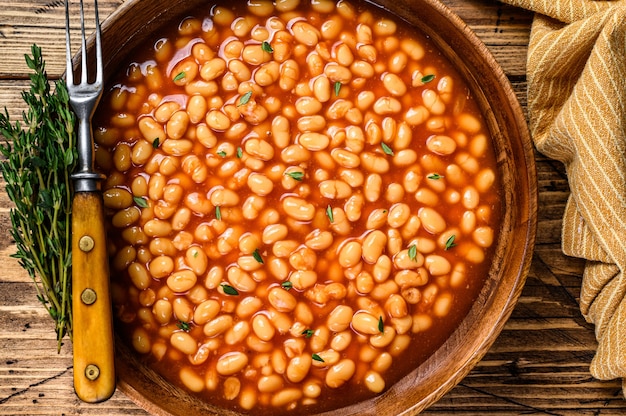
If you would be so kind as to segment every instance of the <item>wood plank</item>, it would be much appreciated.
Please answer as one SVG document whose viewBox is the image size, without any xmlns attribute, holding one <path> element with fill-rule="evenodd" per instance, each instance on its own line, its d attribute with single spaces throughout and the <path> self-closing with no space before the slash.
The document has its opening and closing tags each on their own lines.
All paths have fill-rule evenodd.
<svg viewBox="0 0 626 416">
<path fill-rule="evenodd" d="M 0 62 L 0 79 L 23 79 L 27 69 L 23 58 L 24 54 L 30 54 L 31 45 L 35 43 L 41 47 L 45 58 L 50 76 L 55 78 L 60 76 L 65 70 L 65 10 L 63 1 L 39 2 L 22 0 L 24 1 L 7 2 L 8 7 L 0 8 L 0 39 L 10 39 L 10 42 L 0 42 L 0 54 L 3 58 Z M 102 0 L 98 2 L 101 21 L 111 14 L 124 1 L 118 0 Z M 88 34 L 94 31 L 95 25 L 93 2 L 85 2 L 85 23 Z M 72 47 L 75 52 L 79 48 L 79 42 L 80 30 L 76 19 L 74 19 L 72 35 Z M 77 13 L 77 2 L 72 2 L 71 11 Z"/>
<path fill-rule="evenodd" d="M 429 415 L 526 414 L 568 415 L 626 414 L 626 403 L 622 398 L 620 381 L 593 380 L 588 369 L 596 347 L 594 328 L 583 319 L 577 304 L 584 261 L 563 256 L 560 247 L 561 218 L 570 192 L 562 165 L 536 153 L 539 194 L 539 218 L 537 243 L 530 272 L 521 297 L 503 331 L 485 356 L 464 380 L 425 413 Z M 52 322 L 36 299 L 34 287 L 26 274 L 10 256 L 15 248 L 8 236 L 9 202 L 0 180 L 0 253 L 0 415 L 40 415 L 81 414 L 118 416 L 147 414 L 119 391 L 107 402 L 97 405 L 88 405 L 77 400 L 72 388 L 72 363 L 69 343 L 57 354 Z M 55 0 L 47 2 L 30 0 L 0 0 L 0 92 L 0 109 L 6 107 L 12 118 L 19 117 L 24 108 L 19 93 L 28 86 L 28 74 L 23 56 L 34 42 L 42 47 L 49 73 L 53 79 L 61 75 L 65 66 L 63 2 Z M 476 33 L 490 49 L 511 81 L 518 99 L 526 111 L 526 57 L 532 13 L 503 4 L 495 0 L 444 0 Z M 124 0 L 99 0 L 103 20 Z M 87 8 L 87 25 L 92 28 L 93 11 Z"/>
</svg>

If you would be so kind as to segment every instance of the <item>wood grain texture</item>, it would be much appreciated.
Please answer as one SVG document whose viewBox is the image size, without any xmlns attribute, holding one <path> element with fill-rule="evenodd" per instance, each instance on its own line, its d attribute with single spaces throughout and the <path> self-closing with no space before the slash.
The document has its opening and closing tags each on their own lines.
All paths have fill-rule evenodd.
<svg viewBox="0 0 626 416">
<path fill-rule="evenodd" d="M 539 219 L 536 248 L 528 279 L 520 299 L 502 333 L 483 359 L 465 379 L 425 413 L 429 415 L 476 415 L 483 414 L 506 415 L 626 415 L 626 406 L 619 381 L 597 381 L 590 376 L 588 368 L 596 347 L 594 328 L 583 320 L 578 308 L 578 302 L 583 262 L 563 255 L 560 248 L 561 218 L 569 193 L 567 179 L 561 164 L 536 153 L 539 194 Z M 118 390 L 107 402 L 95 405 L 86 404 L 77 399 L 73 391 L 71 347 L 66 344 L 57 355 L 54 328 L 45 311 L 37 302 L 32 283 L 10 255 L 15 251 L 8 233 L 9 203 L 0 183 L 0 285 L 0 415 L 148 415 Z M 23 58 L 33 42 L 42 46 L 49 73 L 56 77 L 64 71 L 63 6 L 62 1 L 0 0 L 0 109 L 6 106 L 11 117 L 17 117 L 24 108 L 20 98 L 20 91 L 27 86 L 27 73 Z M 526 55 L 532 14 L 491 0 L 444 0 L 477 34 L 488 46 L 511 81 L 522 106 L 526 107 Z M 111 13 L 123 1 L 99 0 L 102 19 Z"/>
<path fill-rule="evenodd" d="M 96 192 L 77 192 L 74 196 L 72 207 L 72 294 L 73 327 L 74 335 L 72 340 L 73 348 L 74 387 L 77 396 L 86 402 L 93 403 L 101 402 L 110 398 L 115 389 L 114 340 L 106 236 L 102 196 Z"/>
</svg>

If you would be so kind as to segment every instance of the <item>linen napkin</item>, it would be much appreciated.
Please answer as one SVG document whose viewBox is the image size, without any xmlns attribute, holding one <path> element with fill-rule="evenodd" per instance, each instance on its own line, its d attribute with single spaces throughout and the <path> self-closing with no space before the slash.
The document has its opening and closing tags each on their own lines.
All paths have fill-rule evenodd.
<svg viewBox="0 0 626 416">
<path fill-rule="evenodd" d="M 590 367 L 591 374 L 598 379 L 622 378 L 622 390 L 626 391 L 626 19 L 626 0 L 501 0 L 507 3 L 536 12 L 532 25 L 527 63 L 528 103 L 531 134 L 538 150 L 547 156 L 564 162 L 571 191 L 563 219 L 562 247 L 565 254 L 587 260 L 583 276 L 580 298 L 581 311 L 586 320 L 594 324 L 598 347 Z"/>
</svg>

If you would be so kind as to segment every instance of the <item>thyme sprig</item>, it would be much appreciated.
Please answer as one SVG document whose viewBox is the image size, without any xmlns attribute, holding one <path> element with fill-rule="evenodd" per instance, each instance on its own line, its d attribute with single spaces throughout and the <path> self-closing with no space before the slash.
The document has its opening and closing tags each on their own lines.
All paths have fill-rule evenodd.
<svg viewBox="0 0 626 416">
<path fill-rule="evenodd" d="M 22 120 L 12 123 L 7 110 L 0 114 L 0 133 L 6 141 L 0 145 L 0 152 L 4 158 L 0 161 L 0 170 L 6 183 L 6 192 L 14 205 L 10 214 L 12 225 L 11 233 L 17 247 L 16 253 L 12 255 L 27 272 L 35 284 L 37 296 L 55 322 L 59 351 L 65 335 L 72 336 L 71 290 L 71 219 L 72 184 L 70 177 L 77 159 L 75 126 L 75 117 L 70 107 L 67 88 L 63 80 L 56 81 L 53 89 L 48 78 L 41 50 L 36 44 L 31 49 L 32 56 L 25 55 L 26 64 L 33 72 L 30 76 L 30 89 L 22 92 L 22 98 L 28 109 L 22 113 Z"/>
</svg>

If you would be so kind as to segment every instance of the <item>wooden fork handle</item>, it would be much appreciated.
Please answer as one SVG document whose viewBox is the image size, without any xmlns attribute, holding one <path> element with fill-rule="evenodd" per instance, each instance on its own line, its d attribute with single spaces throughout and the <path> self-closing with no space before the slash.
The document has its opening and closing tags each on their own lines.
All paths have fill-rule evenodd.
<svg viewBox="0 0 626 416">
<path fill-rule="evenodd" d="M 104 401 L 111 397 L 115 389 L 114 352 L 114 344 L 108 261 L 102 198 L 100 192 L 77 192 L 74 197 L 72 208 L 72 271 L 73 337 L 73 358 L 74 388 L 77 395 L 83 401 L 93 403 Z"/>
</svg>

